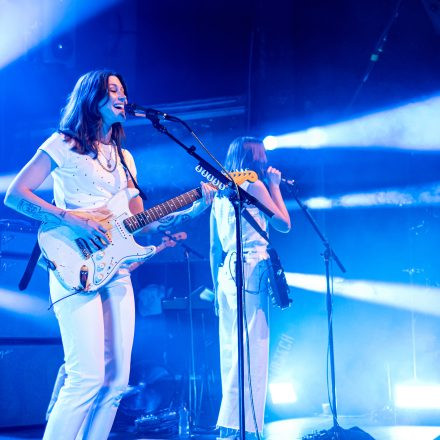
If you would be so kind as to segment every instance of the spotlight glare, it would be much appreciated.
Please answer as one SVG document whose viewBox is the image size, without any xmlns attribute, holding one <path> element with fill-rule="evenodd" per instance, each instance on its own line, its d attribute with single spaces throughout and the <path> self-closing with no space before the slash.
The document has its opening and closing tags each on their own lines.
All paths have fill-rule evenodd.
<svg viewBox="0 0 440 440">
<path fill-rule="evenodd" d="M 73 26 L 82 22 L 121 1 L 122 0 L 97 0 L 90 2 L 83 0 L 70 1 L 50 0 L 41 1 L 27 0 L 0 0 L 0 26 L 2 33 L 0 40 L 0 69 L 31 50 L 47 39 L 55 37 L 71 30 Z M 59 50 L 65 49 L 64 43 L 61 47 L 57 46 Z"/>
<path fill-rule="evenodd" d="M 17 173 L 13 173 L 15 174 L 8 174 L 0 175 L 0 194 L 5 194 L 8 188 L 14 179 L 17 175 Z M 38 191 L 44 191 L 51 190 L 53 186 L 53 180 L 51 175 L 49 175 L 43 183 L 38 189 Z"/>
<path fill-rule="evenodd" d="M 332 207 L 332 200 L 324 197 L 314 197 L 316 198 L 311 198 L 307 200 L 306 204 L 308 208 L 313 209 L 328 209 Z"/>
<path fill-rule="evenodd" d="M 355 193 L 340 195 L 331 198 L 321 197 L 315 197 L 304 201 L 304 204 L 311 209 L 360 208 L 358 207 L 367 208 L 381 206 L 432 206 L 440 204 L 440 181 L 427 185 L 409 186 L 401 189 L 397 188 L 392 188 L 366 193 Z M 299 209 L 298 204 L 293 200 L 288 200 L 285 207 L 289 210 Z"/>
<path fill-rule="evenodd" d="M 373 113 L 348 120 L 320 127 L 315 127 L 295 132 L 287 133 L 276 137 L 277 143 L 277 148 L 290 148 L 365 147 L 373 147 L 394 148 L 410 150 L 440 150 L 440 131 L 438 121 L 438 115 L 440 111 L 440 97 L 438 94 L 429 98 L 415 102 L 407 103 L 398 107 Z"/>
<path fill-rule="evenodd" d="M 440 316 L 440 288 L 406 284 L 402 283 L 390 283 L 372 280 L 352 280 L 339 277 L 333 277 L 333 292 L 338 295 L 360 301 L 363 301 L 406 310 L 410 310 L 435 316 Z M 289 286 L 298 288 L 309 291 L 326 294 L 326 281 L 324 275 L 308 274 L 285 272 L 286 280 Z M 414 298 L 417 298 L 416 303 Z"/>
<path fill-rule="evenodd" d="M 275 383 L 270 383 L 269 388 L 271 399 L 273 404 L 282 404 L 295 403 L 297 400 L 297 396 L 294 388 L 292 383 L 288 382 L 279 382 Z"/>
<path fill-rule="evenodd" d="M 434 385 L 402 384 L 395 385 L 394 395 L 395 405 L 400 408 L 415 409 L 440 409 L 440 385 Z"/>
<path fill-rule="evenodd" d="M 46 301 L 38 297 L 31 292 L 27 294 L 18 291 L 0 288 L 0 309 L 17 313 L 23 315 L 34 316 L 40 318 L 47 315 L 47 306 Z"/>
<path fill-rule="evenodd" d="M 315 128 L 311 128 L 306 131 L 306 138 L 304 144 L 306 146 L 313 148 L 319 147 L 325 144 L 327 140 L 327 136 L 324 130 L 320 128 L 316 127 Z"/>
<path fill-rule="evenodd" d="M 274 136 L 269 135 L 264 138 L 263 143 L 267 151 L 268 150 L 273 150 L 277 148 L 278 146 L 278 142 L 276 137 Z"/>
</svg>

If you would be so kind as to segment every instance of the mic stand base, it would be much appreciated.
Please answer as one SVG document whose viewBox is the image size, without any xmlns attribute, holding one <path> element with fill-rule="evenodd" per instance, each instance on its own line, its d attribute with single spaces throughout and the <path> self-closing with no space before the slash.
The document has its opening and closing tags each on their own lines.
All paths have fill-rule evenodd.
<svg viewBox="0 0 440 440">
<path fill-rule="evenodd" d="M 302 440 L 374 440 L 374 438 L 364 431 L 357 427 L 354 427 L 347 429 L 342 428 L 338 425 L 328 430 L 322 430 L 302 437 Z"/>
</svg>

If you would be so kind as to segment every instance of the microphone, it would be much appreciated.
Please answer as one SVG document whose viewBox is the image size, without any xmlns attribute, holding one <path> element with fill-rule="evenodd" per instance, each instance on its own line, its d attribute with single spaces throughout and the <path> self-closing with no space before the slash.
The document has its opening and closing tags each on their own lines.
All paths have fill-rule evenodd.
<svg viewBox="0 0 440 440">
<path fill-rule="evenodd" d="M 133 103 L 129 103 L 124 106 L 126 113 L 132 116 L 139 117 L 144 117 L 150 119 L 156 119 L 161 116 L 163 119 L 167 119 L 169 115 L 166 113 L 159 110 L 154 109 L 150 108 L 146 108 Z"/>
</svg>

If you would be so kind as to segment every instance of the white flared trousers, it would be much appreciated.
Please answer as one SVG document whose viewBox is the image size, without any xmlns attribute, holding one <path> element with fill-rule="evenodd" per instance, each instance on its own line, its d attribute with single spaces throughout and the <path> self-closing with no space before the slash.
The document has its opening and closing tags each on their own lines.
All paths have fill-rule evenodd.
<svg viewBox="0 0 440 440">
<path fill-rule="evenodd" d="M 269 341 L 268 310 L 267 275 L 267 254 L 259 252 L 246 252 L 245 257 L 244 271 L 245 289 L 245 311 L 247 323 L 249 342 L 249 354 L 251 383 L 256 422 L 261 433 L 263 426 L 268 373 Z M 218 293 L 221 377 L 222 381 L 222 400 L 217 425 L 228 428 L 239 429 L 238 355 L 237 342 L 237 312 L 235 274 L 235 252 L 227 255 L 218 275 Z M 255 432 L 255 425 L 252 411 L 248 376 L 248 362 L 246 336 L 244 336 L 244 389 L 245 411 L 245 430 L 249 432 Z"/>
<path fill-rule="evenodd" d="M 116 276 L 98 293 L 91 295 L 78 294 L 62 300 L 53 306 L 58 320 L 64 349 L 66 380 L 59 393 L 57 400 L 49 417 L 43 440 L 103 440 L 107 439 L 113 423 L 119 403 L 128 384 L 131 354 L 134 334 L 134 298 L 130 276 L 126 272 Z M 51 274 L 50 285 L 53 302 L 69 294 Z"/>
</svg>

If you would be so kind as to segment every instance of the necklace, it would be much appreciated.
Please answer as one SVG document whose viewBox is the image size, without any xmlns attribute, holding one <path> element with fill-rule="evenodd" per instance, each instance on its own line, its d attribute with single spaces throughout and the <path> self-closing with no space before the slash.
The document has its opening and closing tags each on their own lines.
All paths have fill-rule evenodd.
<svg viewBox="0 0 440 440">
<path fill-rule="evenodd" d="M 108 158 L 106 155 L 105 155 L 103 150 L 101 150 L 101 152 L 104 157 L 107 161 L 107 167 L 110 168 L 111 168 L 112 155 L 113 149 L 111 145 L 110 150 L 110 154 Z"/>
<path fill-rule="evenodd" d="M 118 158 L 114 148 L 114 144 L 113 143 L 109 144 L 105 144 L 101 142 L 101 144 L 108 145 L 112 146 L 111 147 L 110 152 L 110 156 L 108 157 L 105 155 L 102 149 L 99 149 L 98 155 L 97 156 L 97 160 L 100 166 L 105 170 L 109 172 L 113 172 L 116 168 L 118 162 Z M 99 154 L 100 152 L 106 161 L 106 166 L 104 166 L 101 162 L 99 158 Z M 115 154 L 115 159 L 113 167 L 112 166 L 112 157 L 114 151 L 114 156 Z"/>
</svg>

